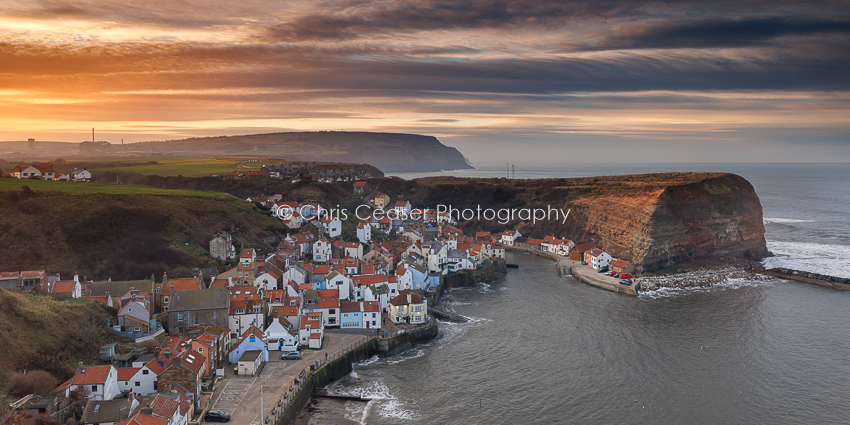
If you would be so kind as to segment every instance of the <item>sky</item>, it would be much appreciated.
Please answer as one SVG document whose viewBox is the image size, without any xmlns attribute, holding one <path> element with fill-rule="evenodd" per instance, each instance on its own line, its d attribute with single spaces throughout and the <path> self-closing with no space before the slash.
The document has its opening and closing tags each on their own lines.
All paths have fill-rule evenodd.
<svg viewBox="0 0 850 425">
<path fill-rule="evenodd" d="M 449 0 L 322 1 L 198 0 L 0 0 L 0 140 L 89 141 L 91 128 L 97 128 L 98 139 L 115 143 L 285 131 L 348 130 L 431 134 L 475 161 L 514 159 L 551 162 L 586 159 L 622 162 L 850 161 L 850 7 L 846 1 L 819 1 Z"/>
</svg>

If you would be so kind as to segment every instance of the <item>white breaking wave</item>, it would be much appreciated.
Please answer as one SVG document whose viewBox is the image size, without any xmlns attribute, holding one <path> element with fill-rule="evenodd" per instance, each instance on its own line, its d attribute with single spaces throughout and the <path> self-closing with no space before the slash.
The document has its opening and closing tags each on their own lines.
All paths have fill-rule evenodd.
<svg viewBox="0 0 850 425">
<path fill-rule="evenodd" d="M 784 224 L 803 223 L 810 222 L 814 222 L 814 220 L 801 219 L 785 218 L 763 218 L 764 223 L 767 224 L 771 223 Z"/>
<path fill-rule="evenodd" d="M 756 278 L 735 278 L 729 279 L 711 286 L 701 287 L 694 287 L 674 288 L 664 287 L 651 291 L 640 292 L 638 298 L 645 300 L 653 300 L 683 296 L 696 293 L 713 292 L 739 289 L 743 287 L 754 287 L 767 284 L 776 279 L 765 276 Z"/>
<path fill-rule="evenodd" d="M 850 245 L 827 244 L 796 242 L 767 241 L 767 247 L 775 256 L 764 259 L 764 268 L 772 268 L 781 267 L 839 277 L 850 278 Z"/>
</svg>

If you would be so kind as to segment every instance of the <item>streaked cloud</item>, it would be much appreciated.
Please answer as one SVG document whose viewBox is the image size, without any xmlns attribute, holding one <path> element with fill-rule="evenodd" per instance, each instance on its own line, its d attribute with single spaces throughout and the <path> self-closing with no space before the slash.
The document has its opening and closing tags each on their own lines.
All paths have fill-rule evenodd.
<svg viewBox="0 0 850 425">
<path fill-rule="evenodd" d="M 94 125 L 136 140 L 212 134 L 216 132 L 337 129 L 424 132 L 464 143 L 511 137 L 572 143 L 584 137 L 601 137 L 650 147 L 649 140 L 680 140 L 682 148 L 708 143 L 748 143 L 776 136 L 766 129 L 782 128 L 802 139 L 835 141 L 848 132 L 848 99 L 850 92 L 850 12 L 844 2 L 758 1 L 580 1 L 437 0 L 233 2 L 214 1 L 154 2 L 42 0 L 0 0 L 0 140 L 34 133 L 44 139 Z"/>
</svg>

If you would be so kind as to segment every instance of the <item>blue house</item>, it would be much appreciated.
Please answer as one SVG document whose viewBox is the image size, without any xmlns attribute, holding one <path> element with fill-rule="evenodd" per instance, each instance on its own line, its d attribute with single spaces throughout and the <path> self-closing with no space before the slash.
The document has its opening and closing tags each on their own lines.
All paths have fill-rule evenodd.
<svg viewBox="0 0 850 425">
<path fill-rule="evenodd" d="M 231 364 L 237 363 L 242 355 L 247 351 L 261 351 L 261 362 L 267 362 L 269 357 L 267 343 L 264 335 L 262 331 L 256 327 L 252 325 L 244 332 L 241 339 L 231 350 L 229 354 L 228 359 Z"/>
<path fill-rule="evenodd" d="M 351 302 L 342 300 L 340 303 L 340 325 L 341 329 L 359 329 L 363 327 L 362 312 L 362 302 Z"/>
</svg>

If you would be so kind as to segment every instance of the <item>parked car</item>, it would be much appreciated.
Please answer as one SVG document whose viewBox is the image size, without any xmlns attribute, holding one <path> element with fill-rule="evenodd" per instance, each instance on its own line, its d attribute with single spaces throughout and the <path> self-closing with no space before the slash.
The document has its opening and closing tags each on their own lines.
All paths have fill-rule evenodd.
<svg viewBox="0 0 850 425">
<path fill-rule="evenodd" d="M 623 279 L 625 280 L 620 280 L 619 283 L 623 285 L 630 286 L 632 285 L 632 281 L 628 279 Z"/>
<path fill-rule="evenodd" d="M 608 271 L 608 268 L 606 267 L 604 267 L 600 269 L 596 272 L 599 273 L 604 273 Z"/>
<path fill-rule="evenodd" d="M 586 261 L 582 261 L 581 264 L 583 265 L 587 265 L 587 262 Z"/>
<path fill-rule="evenodd" d="M 621 279 L 635 278 L 633 277 L 635 276 L 629 273 L 620 273 L 618 277 Z"/>
<path fill-rule="evenodd" d="M 291 352 L 285 352 L 281 354 L 281 360 L 299 360 L 303 357 L 302 356 L 301 352 L 295 351 Z"/>
<path fill-rule="evenodd" d="M 609 276 L 613 277 L 618 274 L 617 273 L 613 271 L 606 273 L 607 276 Z"/>
<path fill-rule="evenodd" d="M 224 412 L 220 410 L 212 410 L 207 412 L 204 416 L 204 420 L 207 422 L 229 422 L 231 418 L 231 415 Z"/>
</svg>

